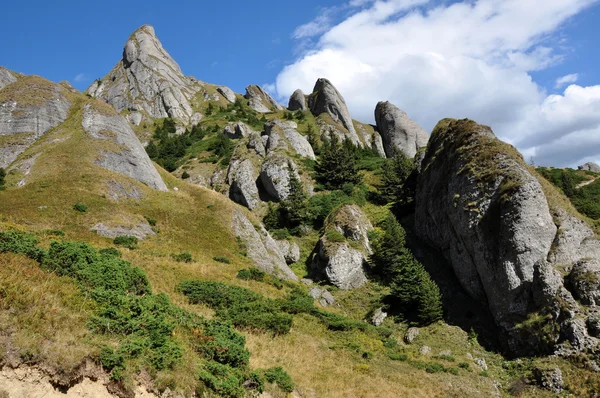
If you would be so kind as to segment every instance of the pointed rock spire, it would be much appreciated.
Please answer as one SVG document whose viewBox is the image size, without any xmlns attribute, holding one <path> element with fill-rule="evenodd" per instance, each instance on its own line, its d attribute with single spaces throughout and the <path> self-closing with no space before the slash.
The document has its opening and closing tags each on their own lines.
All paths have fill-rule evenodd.
<svg viewBox="0 0 600 398">
<path fill-rule="evenodd" d="M 410 119 L 406 113 L 388 101 L 378 103 L 375 110 L 375 118 L 378 130 L 382 138 L 386 155 L 391 158 L 397 150 L 402 151 L 408 157 L 414 157 L 418 149 L 427 145 L 429 137 L 426 131 L 414 121 Z"/>
<path fill-rule="evenodd" d="M 264 113 L 275 111 L 284 109 L 280 104 L 279 104 L 263 89 L 259 86 L 255 85 L 249 85 L 246 89 L 246 93 L 244 97 L 248 100 L 248 105 L 257 112 Z"/>
<path fill-rule="evenodd" d="M 288 106 L 288 110 L 293 111 L 299 110 L 303 111 L 307 110 L 306 99 L 306 97 L 302 91 L 303 90 L 297 89 L 291 96 L 289 100 Z"/>
</svg>

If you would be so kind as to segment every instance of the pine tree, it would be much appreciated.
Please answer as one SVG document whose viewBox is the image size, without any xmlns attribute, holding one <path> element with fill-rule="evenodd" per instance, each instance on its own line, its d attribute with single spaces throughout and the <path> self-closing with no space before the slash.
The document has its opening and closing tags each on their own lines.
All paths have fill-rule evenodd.
<svg viewBox="0 0 600 398">
<path fill-rule="evenodd" d="M 567 197 L 571 198 L 575 196 L 576 194 L 576 185 L 575 181 L 573 177 L 569 172 L 563 171 L 561 177 L 561 186 L 564 193 Z"/>
<path fill-rule="evenodd" d="M 281 209 L 287 224 L 291 228 L 296 227 L 304 223 L 308 220 L 308 198 L 304 191 L 301 181 L 297 176 L 291 163 L 288 163 L 289 185 L 289 193 L 286 199 L 281 204 Z"/>
<path fill-rule="evenodd" d="M 325 140 L 318 163 L 316 167 L 317 179 L 329 189 L 341 189 L 346 183 L 356 184 L 361 181 L 361 177 L 358 172 L 356 151 L 353 148 L 353 144 L 341 144 L 337 136 L 332 132 L 330 140 Z"/>
<path fill-rule="evenodd" d="M 400 151 L 397 151 L 393 157 L 385 161 L 382 172 L 382 180 L 379 188 L 382 199 L 388 203 L 401 204 L 405 204 L 412 200 L 413 190 L 408 183 L 408 179 L 413 169 L 414 162 Z"/>
<path fill-rule="evenodd" d="M 421 324 L 430 324 L 442 318 L 443 314 L 441 295 L 439 288 L 436 283 L 432 280 L 427 272 L 424 269 L 421 275 L 420 288 L 418 306 L 418 318 Z"/>
<path fill-rule="evenodd" d="M 4 169 L 5 168 L 0 168 L 0 187 L 3 187 L 5 185 L 5 181 L 6 173 Z"/>
</svg>

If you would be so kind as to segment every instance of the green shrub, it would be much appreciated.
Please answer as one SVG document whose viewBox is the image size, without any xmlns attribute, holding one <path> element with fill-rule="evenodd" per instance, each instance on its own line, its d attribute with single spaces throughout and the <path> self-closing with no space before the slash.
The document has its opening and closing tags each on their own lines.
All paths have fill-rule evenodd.
<svg viewBox="0 0 600 398">
<path fill-rule="evenodd" d="M 467 362 L 460 362 L 458 365 L 458 367 L 463 369 L 468 370 L 470 369 L 470 364 Z"/>
<path fill-rule="evenodd" d="M 185 170 L 182 174 L 181 178 L 184 179 L 188 179 L 190 178 L 190 174 L 186 171 Z"/>
<path fill-rule="evenodd" d="M 171 256 L 175 261 L 180 262 L 189 263 L 193 262 L 193 258 L 191 254 L 186 252 L 182 253 L 176 254 L 171 254 Z"/>
<path fill-rule="evenodd" d="M 408 355 L 403 353 L 393 352 L 388 352 L 387 354 L 390 359 L 396 361 L 407 361 L 408 359 Z"/>
<path fill-rule="evenodd" d="M 436 355 L 432 357 L 435 359 L 444 360 L 450 362 L 455 362 L 456 360 L 456 358 L 450 355 Z"/>
<path fill-rule="evenodd" d="M 338 231 L 337 230 L 332 228 L 333 229 L 329 229 L 325 232 L 325 236 L 328 242 L 335 243 L 345 242 L 347 240 L 346 239 L 343 234 L 342 234 Z"/>
<path fill-rule="evenodd" d="M 73 209 L 79 212 L 83 213 L 87 212 L 88 208 L 85 204 L 77 203 L 73 205 Z"/>
<path fill-rule="evenodd" d="M 213 257 L 213 260 L 218 262 L 227 264 L 231 264 L 231 259 L 230 261 L 227 257 L 221 256 L 215 256 L 217 257 Z"/>
<path fill-rule="evenodd" d="M 291 237 L 290 231 L 286 228 L 282 228 L 278 229 L 270 230 L 271 235 L 274 239 L 279 240 L 285 240 Z"/>
<path fill-rule="evenodd" d="M 445 367 L 441 364 L 436 362 L 431 362 L 426 364 L 425 369 L 427 373 L 438 373 L 443 372 L 445 371 Z"/>
<path fill-rule="evenodd" d="M 52 236 L 64 237 L 65 235 L 64 231 L 56 229 L 50 229 L 42 231 L 44 234 Z"/>
<path fill-rule="evenodd" d="M 230 366 L 212 362 L 207 362 L 199 374 L 199 378 L 205 385 L 218 394 L 218 396 L 228 398 L 242 398 L 246 395 L 243 387 L 244 379 L 243 373 L 238 369 L 233 368 Z"/>
<path fill-rule="evenodd" d="M 294 383 L 290 376 L 280 367 L 275 367 L 264 370 L 265 379 L 270 383 L 274 383 L 278 385 L 281 389 L 289 393 L 293 391 L 295 387 Z"/>
<path fill-rule="evenodd" d="M 218 321 L 207 321 L 203 329 L 203 336 L 199 337 L 195 346 L 195 350 L 205 356 L 206 358 L 217 362 L 235 367 L 242 367 L 247 365 L 249 361 L 250 353 L 245 347 L 245 337 L 239 334 L 228 325 Z"/>
<path fill-rule="evenodd" d="M 137 248 L 138 240 L 138 238 L 134 236 L 118 236 L 114 238 L 113 243 L 120 246 L 125 247 L 132 250 Z"/>
<path fill-rule="evenodd" d="M 3 167 L 2 169 L 0 166 L 0 187 L 2 187 L 6 184 L 5 183 L 6 172 Z"/>
<path fill-rule="evenodd" d="M 10 252 L 13 253 L 22 254 L 37 261 L 41 261 L 45 256 L 45 251 L 37 246 L 39 239 L 31 234 L 15 230 L 11 230 L 4 232 L 0 232 L 0 253 Z"/>
<path fill-rule="evenodd" d="M 103 248 L 98 251 L 99 254 L 105 256 L 110 256 L 120 258 L 122 257 L 122 254 L 118 249 L 114 248 Z"/>
<path fill-rule="evenodd" d="M 153 218 L 146 216 L 144 216 L 144 217 L 150 226 L 155 227 L 157 224 L 157 220 Z"/>
<path fill-rule="evenodd" d="M 263 271 L 256 268 L 251 268 L 249 269 L 244 269 L 239 271 L 236 277 L 243 280 L 247 280 L 264 281 L 267 274 Z"/>
</svg>

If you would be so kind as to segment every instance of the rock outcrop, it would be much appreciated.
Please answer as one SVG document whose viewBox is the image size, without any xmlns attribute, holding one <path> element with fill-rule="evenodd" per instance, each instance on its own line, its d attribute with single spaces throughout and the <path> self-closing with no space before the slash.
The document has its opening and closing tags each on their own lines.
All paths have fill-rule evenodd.
<svg viewBox="0 0 600 398">
<path fill-rule="evenodd" d="M 276 201 L 282 201 L 286 199 L 290 192 L 290 176 L 291 174 L 295 175 L 298 180 L 299 178 L 297 165 L 287 156 L 274 152 L 268 155 L 262 164 L 260 174 L 260 180 L 267 193 Z"/>
<path fill-rule="evenodd" d="M 300 260 L 300 249 L 297 243 L 287 240 L 280 240 L 276 242 L 278 243 L 280 253 L 283 255 L 285 259 L 288 264 L 292 264 Z"/>
<path fill-rule="evenodd" d="M 224 127 L 223 133 L 230 138 L 235 139 L 243 138 L 250 136 L 253 132 L 253 130 L 243 122 L 230 122 Z"/>
<path fill-rule="evenodd" d="M 365 269 L 368 265 L 367 257 L 371 252 L 367 234 L 373 227 L 364 213 L 355 205 L 344 205 L 331 215 L 327 222 L 325 233 L 318 242 L 312 261 L 312 266 L 315 273 L 325 276 L 332 284 L 344 290 L 360 287 L 366 283 Z"/>
<path fill-rule="evenodd" d="M 247 159 L 234 159 L 230 164 L 227 175 L 227 180 L 230 186 L 229 197 L 236 202 L 245 206 L 251 210 L 257 207 L 260 202 L 258 189 L 256 183 L 259 175 L 251 159 L 245 158 Z"/>
<path fill-rule="evenodd" d="M 306 97 L 302 90 L 298 89 L 291 95 L 289 101 L 288 106 L 288 110 L 293 111 L 299 110 L 303 111 L 307 110 Z"/>
<path fill-rule="evenodd" d="M 236 101 L 236 96 L 234 92 L 229 88 L 225 86 L 219 86 L 221 87 L 217 87 L 217 91 L 228 101 L 231 103 L 235 103 Z"/>
<path fill-rule="evenodd" d="M 279 104 L 265 91 L 259 86 L 255 85 L 251 85 L 246 88 L 245 98 L 248 99 L 248 104 L 251 108 L 260 113 L 266 113 L 279 110 L 283 110 L 283 107 Z"/>
<path fill-rule="evenodd" d="M 287 265 L 283 254 L 280 252 L 278 244 L 270 235 L 262 225 L 256 228 L 244 214 L 237 208 L 233 213 L 232 227 L 235 234 L 246 245 L 248 257 L 253 260 L 260 269 L 268 273 L 284 279 L 298 281 L 297 277 Z"/>
<path fill-rule="evenodd" d="M 432 134 L 422 164 L 417 186 L 415 222 L 416 232 L 422 239 L 441 252 L 448 261 L 461 284 L 473 299 L 486 303 L 502 334 L 507 351 L 514 353 L 554 351 L 558 354 L 569 355 L 575 350 L 584 351 L 599 343 L 588 331 L 585 322 L 591 310 L 582 308 L 581 304 L 595 308 L 600 297 L 600 267 L 597 260 L 600 254 L 600 244 L 589 227 L 555 203 L 551 209 L 538 179 L 531 174 L 521 155 L 511 146 L 498 140 L 490 128 L 471 121 L 446 119 L 439 122 Z M 554 334 L 541 337 L 527 327 L 524 321 L 537 312 L 547 315 L 544 321 L 554 323 Z M 566 284 L 560 272 L 569 271 Z"/>
<path fill-rule="evenodd" d="M 167 187 L 158 173 L 139 140 L 125 119 L 110 109 L 107 114 L 105 109 L 101 110 L 95 107 L 107 104 L 92 104 L 85 105 L 82 121 L 83 129 L 94 139 L 109 141 L 116 145 L 112 148 L 103 149 L 99 151 L 99 158 L 94 162 L 98 165 L 112 171 L 126 175 L 139 181 L 156 190 L 167 191 Z"/>
<path fill-rule="evenodd" d="M 579 170 L 590 171 L 598 173 L 600 173 L 600 165 L 597 164 L 593 162 L 589 162 L 579 166 L 578 167 Z"/>
<path fill-rule="evenodd" d="M 375 118 L 378 130 L 381 135 L 385 152 L 388 157 L 392 157 L 396 151 L 401 151 L 408 157 L 413 158 L 420 148 L 426 146 L 429 138 L 427 132 L 415 122 L 409 118 L 407 114 L 389 102 L 379 102 L 376 107 L 375 112 Z"/>
<path fill-rule="evenodd" d="M 17 77 L 12 74 L 9 70 L 5 68 L 0 66 L 0 89 L 1 89 L 8 85 L 17 81 Z"/>
<path fill-rule="evenodd" d="M 308 105 L 313 115 L 318 116 L 326 112 L 332 118 L 334 122 L 340 123 L 348 132 L 348 138 L 357 146 L 363 147 L 362 141 L 359 138 L 344 99 L 337 89 L 333 85 L 329 80 L 320 77 L 315 84 L 312 94 L 308 96 Z"/>
<path fill-rule="evenodd" d="M 189 124 L 195 113 L 191 106 L 190 101 L 194 94 L 201 89 L 201 83 L 194 79 L 184 76 L 179 66 L 163 47 L 155 34 L 154 28 L 149 25 L 144 25 L 135 31 L 125 44 L 122 59 L 105 78 L 96 81 L 87 89 L 87 93 L 93 97 L 104 100 L 113 106 L 119 112 L 126 110 L 130 111 L 133 116 L 130 120 L 137 123 L 141 122 L 143 113 L 152 118 L 162 118 L 169 117 L 177 119 L 184 124 Z"/>
<path fill-rule="evenodd" d="M 266 147 L 269 152 L 274 150 L 281 149 L 287 150 L 290 148 L 300 156 L 308 158 L 312 160 L 317 160 L 312 147 L 306 138 L 297 131 L 297 123 L 290 121 L 274 120 L 266 123 L 264 127 L 264 133 L 268 138 Z"/>
<path fill-rule="evenodd" d="M 1 69 L 0 73 L 2 81 L 10 83 L 0 90 L 0 137 L 4 137 L 2 148 L 0 148 L 0 167 L 6 167 L 35 142 L 50 130 L 66 120 L 71 104 L 66 95 L 66 89 L 56 84 L 37 76 L 25 76 L 13 81 L 14 76 L 7 69 Z"/>
</svg>

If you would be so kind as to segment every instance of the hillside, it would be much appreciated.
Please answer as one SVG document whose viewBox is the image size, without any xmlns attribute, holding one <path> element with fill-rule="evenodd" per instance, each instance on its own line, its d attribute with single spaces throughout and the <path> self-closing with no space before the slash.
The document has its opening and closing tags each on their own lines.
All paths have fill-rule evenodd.
<svg viewBox="0 0 600 398">
<path fill-rule="evenodd" d="M 598 342 L 600 335 L 600 243 L 595 236 L 593 199 L 597 173 L 532 169 L 513 147 L 498 140 L 491 129 L 468 120 L 442 120 L 430 135 L 390 102 L 375 105 L 375 127 L 352 119 L 341 94 L 328 79 L 318 79 L 311 95 L 296 91 L 285 108 L 259 86 L 249 85 L 244 95 L 187 76 L 162 46 L 151 26 L 143 25 L 126 40 L 121 61 L 83 94 L 64 82 L 57 84 L 37 76 L 26 76 L 0 68 L 0 397 L 45 396 L 154 397 L 369 397 L 594 396 L 600 393 Z"/>
</svg>

